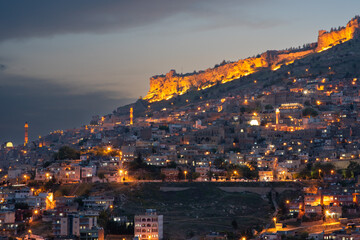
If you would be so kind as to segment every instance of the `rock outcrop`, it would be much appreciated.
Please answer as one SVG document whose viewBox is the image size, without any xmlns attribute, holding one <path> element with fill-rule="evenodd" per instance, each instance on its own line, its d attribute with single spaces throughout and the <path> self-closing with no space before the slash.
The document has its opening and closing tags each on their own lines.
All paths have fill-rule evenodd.
<svg viewBox="0 0 360 240">
<path fill-rule="evenodd" d="M 198 90 L 205 89 L 214 86 L 217 82 L 225 83 L 253 73 L 265 68 L 269 68 L 274 71 L 285 64 L 289 64 L 310 54 L 326 50 L 336 45 L 354 38 L 358 36 L 360 27 L 359 22 L 359 17 L 354 17 L 345 27 L 328 32 L 323 30 L 319 31 L 318 42 L 311 44 L 305 49 L 296 50 L 268 51 L 257 57 L 248 58 L 207 69 L 203 71 L 186 74 L 177 74 L 174 69 L 165 75 L 157 75 L 150 78 L 150 89 L 147 95 L 144 99 L 151 102 L 167 100 L 177 95 L 182 95 L 191 89 Z"/>
</svg>

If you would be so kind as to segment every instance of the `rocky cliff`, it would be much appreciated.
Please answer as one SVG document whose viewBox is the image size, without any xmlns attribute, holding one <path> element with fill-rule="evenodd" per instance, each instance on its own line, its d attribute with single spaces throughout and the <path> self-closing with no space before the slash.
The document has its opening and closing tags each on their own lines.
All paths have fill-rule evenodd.
<svg viewBox="0 0 360 240">
<path fill-rule="evenodd" d="M 169 99 L 177 95 L 181 95 L 191 89 L 200 90 L 214 86 L 217 82 L 225 83 L 253 73 L 260 70 L 260 69 L 269 68 L 275 71 L 284 64 L 289 64 L 310 54 L 326 50 L 336 45 L 354 38 L 358 36 L 360 27 L 359 22 L 359 17 L 354 17 L 345 27 L 328 32 L 323 30 L 319 31 L 318 42 L 310 45 L 307 49 L 292 51 L 288 50 L 276 51 L 268 51 L 257 57 L 243 59 L 235 62 L 226 63 L 216 67 L 207 69 L 203 71 L 187 74 L 177 74 L 175 70 L 172 70 L 165 75 L 157 75 L 150 78 L 150 89 L 147 95 L 144 99 L 150 102 L 165 100 Z"/>
</svg>

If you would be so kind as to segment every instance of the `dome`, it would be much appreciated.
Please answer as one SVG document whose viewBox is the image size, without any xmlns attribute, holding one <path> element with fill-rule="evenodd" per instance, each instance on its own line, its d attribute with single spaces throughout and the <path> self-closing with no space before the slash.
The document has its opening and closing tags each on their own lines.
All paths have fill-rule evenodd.
<svg viewBox="0 0 360 240">
<path fill-rule="evenodd" d="M 6 148 L 13 148 L 14 147 L 12 142 L 7 142 L 6 144 Z"/>
<path fill-rule="evenodd" d="M 259 121 L 255 119 L 252 120 L 248 123 L 252 126 L 259 126 Z"/>
</svg>

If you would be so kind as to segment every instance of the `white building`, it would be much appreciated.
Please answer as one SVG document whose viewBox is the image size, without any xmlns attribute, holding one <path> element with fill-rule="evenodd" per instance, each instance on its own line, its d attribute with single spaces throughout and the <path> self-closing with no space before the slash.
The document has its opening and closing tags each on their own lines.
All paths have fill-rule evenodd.
<svg viewBox="0 0 360 240">
<path fill-rule="evenodd" d="M 81 179 L 93 178 L 91 177 L 96 176 L 96 166 L 88 166 L 84 167 L 81 167 Z"/>
<path fill-rule="evenodd" d="M 20 169 L 9 169 L 8 172 L 8 179 L 15 179 L 19 177 L 20 177 L 21 173 L 22 175 L 22 170 Z"/>
<path fill-rule="evenodd" d="M 110 208 L 111 205 L 112 207 L 114 200 L 114 198 L 96 197 L 90 197 L 88 198 L 83 200 L 84 204 L 84 207 L 90 209 L 99 209 L 104 210 Z"/>
<path fill-rule="evenodd" d="M 55 201 L 53 195 L 53 193 L 49 192 L 41 192 L 43 193 L 39 193 L 39 195 L 35 196 L 29 196 L 25 201 L 30 207 L 39 209 L 44 210 L 54 209 L 55 207 Z"/>
<path fill-rule="evenodd" d="M 138 238 L 140 240 L 146 240 L 150 239 L 155 240 L 159 240 L 163 239 L 163 215 L 157 215 L 156 210 L 154 209 L 147 209 L 144 215 L 136 215 L 134 221 L 135 225 L 134 232 L 134 236 Z"/>
<path fill-rule="evenodd" d="M 2 226 L 2 224 L 8 224 L 15 223 L 15 211 L 1 211 L 0 214 L 0 226 Z"/>
<path fill-rule="evenodd" d="M 80 236 L 80 232 L 85 230 L 89 230 L 97 226 L 97 218 L 95 215 L 79 214 L 68 214 L 67 216 L 59 217 L 54 219 L 53 224 L 53 234 L 56 236 Z"/>
<path fill-rule="evenodd" d="M 135 156 L 135 146 L 123 146 L 121 147 L 122 157 L 122 161 L 126 162 L 130 162 L 134 160 Z"/>
<path fill-rule="evenodd" d="M 63 183 L 67 183 L 80 182 L 81 174 L 81 167 L 78 165 L 74 165 L 76 166 L 69 166 L 61 167 L 60 171 L 58 173 L 57 177 L 58 181 L 62 182 Z"/>
</svg>

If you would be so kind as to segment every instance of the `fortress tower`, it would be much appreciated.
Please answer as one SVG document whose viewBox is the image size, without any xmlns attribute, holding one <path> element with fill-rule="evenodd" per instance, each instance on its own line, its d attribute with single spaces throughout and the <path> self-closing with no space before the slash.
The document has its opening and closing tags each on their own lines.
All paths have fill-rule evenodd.
<svg viewBox="0 0 360 240">
<path fill-rule="evenodd" d="M 133 107 L 131 107 L 130 110 L 130 125 L 133 125 Z"/>
<path fill-rule="evenodd" d="M 276 125 L 278 125 L 279 124 L 280 112 L 279 108 L 277 108 L 276 111 Z"/>
<path fill-rule="evenodd" d="M 24 146 L 26 146 L 28 142 L 28 124 L 29 123 L 25 122 L 24 130 L 25 130 L 24 142 Z"/>
</svg>

